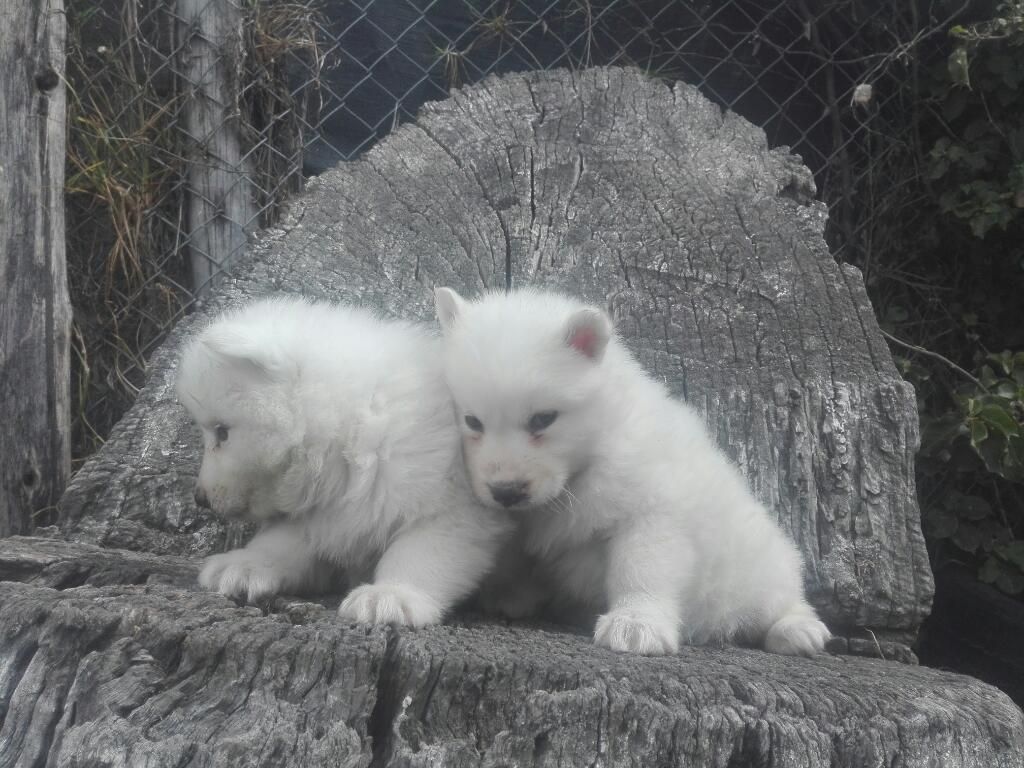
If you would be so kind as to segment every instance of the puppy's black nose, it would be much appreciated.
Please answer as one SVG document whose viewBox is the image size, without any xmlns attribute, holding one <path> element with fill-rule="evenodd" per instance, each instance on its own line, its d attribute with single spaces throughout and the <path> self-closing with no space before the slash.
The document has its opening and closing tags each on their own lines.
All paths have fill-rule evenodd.
<svg viewBox="0 0 1024 768">
<path fill-rule="evenodd" d="M 528 483 L 524 481 L 515 481 L 490 484 L 488 487 L 494 500 L 507 508 L 528 499 L 527 491 Z"/>
<path fill-rule="evenodd" d="M 210 509 L 210 503 L 205 491 L 200 486 L 196 485 L 194 491 L 194 499 L 196 504 L 201 508 Z"/>
</svg>

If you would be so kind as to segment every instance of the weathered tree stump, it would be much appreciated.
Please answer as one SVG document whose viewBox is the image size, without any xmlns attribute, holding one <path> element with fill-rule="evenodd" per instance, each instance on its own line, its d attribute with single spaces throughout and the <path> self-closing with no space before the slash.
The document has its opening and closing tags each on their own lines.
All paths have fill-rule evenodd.
<svg viewBox="0 0 1024 768">
<path fill-rule="evenodd" d="M 150 559 L 156 578 L 141 585 L 82 586 L 64 591 L 28 584 L 1 583 L 0 700 L 7 707 L 0 733 L 0 766 L 355 766 L 643 766 L 986 766 L 1020 766 L 1022 716 L 1003 694 L 970 678 L 909 665 L 845 656 L 802 660 L 752 650 L 685 648 L 676 658 L 642 658 L 592 648 L 589 638 L 550 628 L 462 622 L 411 633 L 341 624 L 335 613 L 316 604 L 278 600 L 268 616 L 256 608 L 239 608 L 220 596 L 181 589 L 164 557 L 124 553 L 133 574 L 140 557 Z M 50 549 L 32 581 L 53 584 L 52 567 L 67 558 L 108 568 L 118 554 L 63 543 L 64 557 Z M 37 540 L 7 541 L 5 551 L 35 551 Z M 195 570 L 182 567 L 178 578 L 194 577 Z"/>
<path fill-rule="evenodd" d="M 356 163 L 341 166 L 312 183 L 280 229 L 266 234 L 236 274 L 201 311 L 180 326 L 152 361 L 149 384 L 104 449 L 76 476 L 62 503 L 62 538 L 0 541 L 0 575 L 22 583 L 0 585 L 0 765 L 234 765 L 575 766 L 579 765 L 824 766 L 908 765 L 1017 766 L 1024 764 L 1024 716 L 1002 693 L 972 679 L 890 661 L 837 656 L 790 660 L 754 650 L 687 648 L 677 657 L 652 659 L 608 654 L 569 630 L 455 619 L 450 625 L 414 633 L 348 626 L 317 603 L 276 600 L 265 613 L 188 589 L 195 568 L 188 559 L 237 542 L 243 534 L 196 509 L 190 498 L 200 445 L 171 389 L 180 340 L 212 312 L 251 296 L 280 290 L 368 304 L 392 315 L 430 318 L 432 285 L 449 284 L 470 295 L 486 287 L 538 282 L 567 289 L 609 307 L 625 339 L 647 365 L 705 414 L 712 431 L 805 552 L 809 595 L 849 651 L 902 658 L 929 606 L 932 584 L 915 502 L 912 463 L 918 435 L 913 393 L 897 376 L 855 269 L 835 265 L 822 240 L 825 209 L 813 201 L 810 174 L 785 150 L 767 150 L 763 133 L 680 83 L 671 88 L 636 71 L 599 69 L 494 78 L 430 106 Z"/>
</svg>

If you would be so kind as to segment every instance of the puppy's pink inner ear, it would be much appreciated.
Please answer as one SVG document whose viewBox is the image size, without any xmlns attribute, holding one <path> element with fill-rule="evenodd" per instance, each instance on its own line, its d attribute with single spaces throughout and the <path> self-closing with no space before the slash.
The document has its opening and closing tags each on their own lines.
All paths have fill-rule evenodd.
<svg viewBox="0 0 1024 768">
<path fill-rule="evenodd" d="M 593 328 L 587 327 L 583 327 L 573 330 L 568 340 L 569 346 L 589 358 L 594 358 L 597 352 L 598 340 L 598 334 Z"/>
</svg>

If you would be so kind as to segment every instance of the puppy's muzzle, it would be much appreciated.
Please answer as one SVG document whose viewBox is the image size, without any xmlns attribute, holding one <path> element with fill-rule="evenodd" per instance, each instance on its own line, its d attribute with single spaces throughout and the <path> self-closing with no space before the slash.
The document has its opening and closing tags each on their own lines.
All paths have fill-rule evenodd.
<svg viewBox="0 0 1024 768">
<path fill-rule="evenodd" d="M 528 499 L 528 483 L 525 481 L 514 481 L 489 484 L 488 487 L 494 500 L 503 506 L 510 507 L 520 503 Z"/>
<path fill-rule="evenodd" d="M 200 508 L 209 509 L 211 508 L 208 496 L 204 490 L 197 484 L 194 489 L 194 498 L 195 502 Z"/>
</svg>

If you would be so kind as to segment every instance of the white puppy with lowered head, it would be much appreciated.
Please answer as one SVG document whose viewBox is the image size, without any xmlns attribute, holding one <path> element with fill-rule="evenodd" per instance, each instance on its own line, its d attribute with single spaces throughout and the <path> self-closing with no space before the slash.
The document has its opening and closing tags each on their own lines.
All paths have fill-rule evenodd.
<svg viewBox="0 0 1024 768">
<path fill-rule="evenodd" d="M 360 309 L 290 298 L 262 300 L 218 318 L 185 347 L 178 372 L 177 395 L 201 429 L 205 451 L 195 491 L 196 502 L 226 516 L 243 516 L 266 524 L 246 547 L 207 558 L 199 578 L 203 587 L 254 602 L 278 593 L 330 589 L 331 574 L 343 568 L 349 585 L 370 582 L 351 591 L 340 607 L 341 616 L 355 621 L 420 626 L 438 622 L 448 608 L 471 592 L 491 566 L 510 523 L 477 503 L 468 487 L 449 393 L 443 379 L 438 337 L 411 324 L 384 321 Z"/>
<path fill-rule="evenodd" d="M 470 303 L 448 287 L 436 290 L 437 313 L 444 333 L 445 372 L 462 424 L 464 453 L 474 491 L 484 505 L 509 511 L 519 520 L 525 553 L 533 556 L 560 593 L 603 612 L 596 624 L 594 642 L 610 649 L 648 654 L 674 653 L 682 639 L 695 644 L 739 639 L 758 642 L 774 653 L 810 655 L 821 651 L 830 634 L 805 599 L 798 551 L 749 491 L 741 474 L 710 440 L 699 417 L 646 374 L 614 333 L 605 313 L 562 295 L 529 290 L 490 294 Z"/>
</svg>

